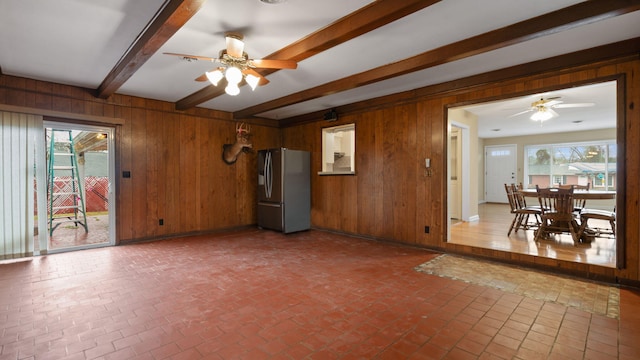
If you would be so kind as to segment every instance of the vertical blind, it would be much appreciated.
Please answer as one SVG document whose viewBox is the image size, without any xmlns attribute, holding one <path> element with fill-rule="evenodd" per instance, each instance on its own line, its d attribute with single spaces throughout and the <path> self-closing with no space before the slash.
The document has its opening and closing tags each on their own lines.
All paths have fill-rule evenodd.
<svg viewBox="0 0 640 360">
<path fill-rule="evenodd" d="M 0 260 L 32 256 L 34 252 L 35 189 L 36 158 L 40 152 L 38 148 L 44 146 L 41 142 L 43 129 L 42 117 L 36 115 L 6 112 L 0 112 L 0 225 Z M 42 218 L 47 217 L 45 212 Z"/>
</svg>

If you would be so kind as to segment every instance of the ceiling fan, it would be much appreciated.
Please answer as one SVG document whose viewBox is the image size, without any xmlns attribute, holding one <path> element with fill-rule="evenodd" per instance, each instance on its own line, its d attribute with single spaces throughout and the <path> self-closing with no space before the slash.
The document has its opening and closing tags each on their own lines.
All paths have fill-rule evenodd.
<svg viewBox="0 0 640 360">
<path fill-rule="evenodd" d="M 559 108 L 566 108 L 589 107 L 594 106 L 594 103 L 563 103 L 558 95 L 558 97 L 540 98 L 540 100 L 534 101 L 528 109 L 509 116 L 509 117 L 513 117 L 527 113 L 533 112 L 530 118 L 531 120 L 543 122 L 560 115 L 552 109 Z"/>
<path fill-rule="evenodd" d="M 297 62 L 293 60 L 250 59 L 244 49 L 243 34 L 232 32 L 225 33 L 226 45 L 226 49 L 221 50 L 218 58 L 194 55 L 164 52 L 164 54 L 180 57 L 188 61 L 196 61 L 200 60 L 213 62 L 217 62 L 221 65 L 195 79 L 197 81 L 204 81 L 208 80 L 216 87 L 221 80 L 226 80 L 225 92 L 230 95 L 234 96 L 240 93 L 239 86 L 243 79 L 253 90 L 259 85 L 266 85 L 269 81 L 254 69 L 297 69 Z"/>
</svg>

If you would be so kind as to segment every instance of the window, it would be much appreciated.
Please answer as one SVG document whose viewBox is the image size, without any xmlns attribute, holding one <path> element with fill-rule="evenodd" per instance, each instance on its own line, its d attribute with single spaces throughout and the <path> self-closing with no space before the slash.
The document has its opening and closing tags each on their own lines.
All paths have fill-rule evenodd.
<svg viewBox="0 0 640 360">
<path fill-rule="evenodd" d="M 338 126 L 322 129 L 322 170 L 319 175 L 355 174 L 355 124 L 349 124 Z"/>
<path fill-rule="evenodd" d="M 555 185 L 564 185 L 565 183 L 565 181 L 564 176 L 560 175 L 553 175 L 552 183 L 553 183 L 555 187 Z"/>
<path fill-rule="evenodd" d="M 557 186 L 563 184 L 585 185 L 590 183 L 592 189 L 616 191 L 617 149 L 615 140 L 584 143 L 570 143 L 547 145 L 533 145 L 525 147 L 526 159 L 526 170 L 525 179 L 530 186 L 537 185 L 541 187 Z"/>
</svg>

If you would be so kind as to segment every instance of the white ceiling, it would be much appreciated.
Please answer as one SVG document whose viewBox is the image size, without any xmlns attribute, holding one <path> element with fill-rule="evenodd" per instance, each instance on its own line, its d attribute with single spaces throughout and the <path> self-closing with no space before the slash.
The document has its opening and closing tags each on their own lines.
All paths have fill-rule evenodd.
<svg viewBox="0 0 640 360">
<path fill-rule="evenodd" d="M 491 138 L 537 134 L 568 132 L 616 128 L 616 81 L 610 81 L 601 83 L 536 94 L 504 100 L 459 107 L 477 116 L 479 125 L 478 136 L 482 138 Z M 579 104 L 590 103 L 594 106 L 584 107 L 571 107 L 554 109 L 559 116 L 541 123 L 530 119 L 532 112 L 515 115 L 531 108 L 532 103 L 542 98 L 547 99 L 556 97 L 564 104 Z"/>
<path fill-rule="evenodd" d="M 1 0 L 0 5 L 0 70 L 5 74 L 96 89 L 164 4 L 163 0 Z M 297 70 L 282 70 L 267 76 L 271 83 L 252 91 L 244 86 L 236 97 L 224 95 L 202 103 L 201 107 L 229 111 L 237 111 L 419 54 L 442 46 L 581 2 L 574 0 L 539 1 L 521 0 L 445 0 L 299 62 Z M 265 4 L 258 0 L 207 0 L 199 11 L 118 89 L 117 93 L 175 102 L 203 88 L 207 85 L 193 80 L 215 65 L 205 62 L 189 62 L 161 53 L 170 52 L 216 57 L 225 46 L 224 32 L 239 31 L 245 35 L 246 51 L 252 59 L 264 57 L 326 26 L 371 2 L 366 0 L 291 0 L 278 4 Z M 622 15 L 397 77 L 261 113 L 262 118 L 281 119 L 328 109 L 363 100 L 422 87 L 640 36 L 640 11 Z M 604 98 L 597 94 L 566 92 L 558 91 L 565 102 L 599 102 Z M 537 94 L 511 106 L 524 109 Z M 507 135 L 506 126 L 491 124 L 492 128 L 502 128 Z M 475 108 L 480 116 L 486 108 Z"/>
</svg>

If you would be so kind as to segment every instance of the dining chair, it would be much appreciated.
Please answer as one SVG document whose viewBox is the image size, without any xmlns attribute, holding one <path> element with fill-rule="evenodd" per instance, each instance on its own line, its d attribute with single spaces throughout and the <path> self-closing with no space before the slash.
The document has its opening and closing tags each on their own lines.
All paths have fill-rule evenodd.
<svg viewBox="0 0 640 360">
<path fill-rule="evenodd" d="M 574 199 L 574 212 L 580 213 L 586 206 L 586 199 L 582 198 L 583 199 L 575 198 Z M 578 185 L 576 184 L 572 185 L 575 193 L 576 190 L 583 191 L 589 191 L 590 189 L 590 183 L 585 184 L 587 185 Z"/>
<path fill-rule="evenodd" d="M 600 237 L 603 235 L 611 235 L 616 236 L 616 216 L 615 207 L 613 211 L 609 211 L 596 209 L 591 209 L 585 208 L 580 214 L 580 219 L 581 223 L 578 232 L 578 237 L 582 239 L 587 236 Z M 606 221 L 610 224 L 610 229 L 606 229 L 599 227 L 590 227 L 588 224 L 589 220 L 601 220 Z"/>
<path fill-rule="evenodd" d="M 550 238 L 552 234 L 570 233 L 574 243 L 579 243 L 577 216 L 573 209 L 573 188 L 541 188 L 536 185 L 536 189 L 541 210 L 541 223 L 535 234 L 535 241 L 545 238 Z"/>
<path fill-rule="evenodd" d="M 537 202 L 532 205 L 527 203 L 525 195 L 520 191 L 525 189 L 522 184 L 523 183 L 519 183 L 519 185 L 511 184 L 512 188 L 515 195 L 518 206 L 521 209 L 525 209 L 529 212 L 533 211 L 535 214 L 536 223 L 534 224 L 528 223 L 530 224 L 529 228 L 539 226 L 540 220 L 541 209 Z"/>
<path fill-rule="evenodd" d="M 539 217 L 541 213 L 540 208 L 527 206 L 523 196 L 518 193 L 518 187 L 514 184 L 504 184 L 510 206 L 511 213 L 515 215 L 508 231 L 508 237 L 515 228 L 516 233 L 520 229 L 526 230 L 538 228 L 540 223 Z M 533 215 L 535 219 L 535 223 L 530 223 L 530 216 Z"/>
<path fill-rule="evenodd" d="M 517 200 L 521 208 L 526 208 L 526 207 L 539 209 L 539 205 L 528 205 L 526 201 L 526 197 L 519 191 L 524 190 L 522 183 L 520 183 L 517 185 L 512 183 L 511 185 L 512 187 Z"/>
<path fill-rule="evenodd" d="M 573 190 L 588 191 L 590 188 L 590 183 L 585 184 L 587 185 L 570 184 L 572 185 L 559 185 L 558 188 L 563 189 L 567 189 L 572 188 Z M 575 198 L 574 196 L 574 210 L 578 215 L 586 206 L 586 199 L 582 198 Z"/>
</svg>

